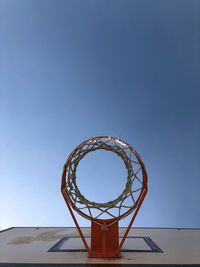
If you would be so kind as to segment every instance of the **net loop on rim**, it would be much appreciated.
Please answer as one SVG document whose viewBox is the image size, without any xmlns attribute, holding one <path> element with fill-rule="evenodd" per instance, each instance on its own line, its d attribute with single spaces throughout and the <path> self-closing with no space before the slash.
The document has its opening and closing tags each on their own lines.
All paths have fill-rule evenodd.
<svg viewBox="0 0 200 267">
<path fill-rule="evenodd" d="M 139 197 L 141 195 L 144 184 L 145 184 L 144 179 L 145 168 L 140 157 L 137 153 L 131 146 L 120 139 L 108 136 L 98 137 L 92 138 L 82 143 L 78 146 L 75 149 L 70 155 L 67 160 L 64 166 L 64 170 L 66 173 L 66 180 L 65 193 L 69 201 L 71 206 L 81 215 L 87 219 L 94 221 L 99 219 L 103 219 L 103 217 L 108 216 L 112 218 L 118 218 L 118 220 L 127 216 L 132 211 L 136 208 Z M 93 152 L 100 149 L 113 152 L 121 158 L 124 163 L 125 167 L 127 171 L 127 178 L 125 186 L 121 194 L 116 198 L 108 202 L 102 203 L 91 201 L 84 197 L 80 191 L 76 182 L 77 180 L 76 175 L 77 167 L 79 163 L 88 153 Z"/>
</svg>

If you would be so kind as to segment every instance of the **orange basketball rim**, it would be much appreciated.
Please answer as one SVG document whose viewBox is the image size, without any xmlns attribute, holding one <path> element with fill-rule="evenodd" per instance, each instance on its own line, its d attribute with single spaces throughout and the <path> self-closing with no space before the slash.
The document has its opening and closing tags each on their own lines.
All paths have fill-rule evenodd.
<svg viewBox="0 0 200 267">
<path fill-rule="evenodd" d="M 105 258 L 120 257 L 120 252 L 131 227 L 135 219 L 145 197 L 148 189 L 147 184 L 148 179 L 146 170 L 143 162 L 138 153 L 127 143 L 118 138 L 107 136 L 101 136 L 89 139 L 77 146 L 72 152 L 68 158 L 63 168 L 61 190 L 62 194 L 85 247 L 89 257 L 100 257 Z M 77 167 L 81 159 L 91 152 L 93 152 L 100 149 L 110 151 L 118 155 L 124 162 L 127 172 L 127 180 L 124 188 L 121 194 L 115 199 L 104 203 L 100 203 L 89 200 L 82 195 L 76 182 L 76 173 Z M 76 218 L 74 214 L 74 210 L 86 219 L 91 221 L 91 245 L 87 243 Z M 132 217 L 120 242 L 119 241 L 119 231 L 118 222 L 132 213 Z"/>
</svg>

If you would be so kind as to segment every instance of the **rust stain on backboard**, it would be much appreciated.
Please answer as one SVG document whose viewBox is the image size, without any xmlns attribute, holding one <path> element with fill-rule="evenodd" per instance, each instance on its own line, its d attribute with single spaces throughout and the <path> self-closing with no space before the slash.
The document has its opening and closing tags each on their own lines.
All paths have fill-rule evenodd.
<svg viewBox="0 0 200 267">
<path fill-rule="evenodd" d="M 63 230 L 53 230 L 49 231 L 46 231 L 42 233 L 41 233 L 34 237 L 32 236 L 21 236 L 14 239 L 7 243 L 11 245 L 25 244 L 29 244 L 33 242 L 34 241 L 53 241 L 62 237 L 63 237 L 63 234 L 58 234 L 59 232 L 63 232 Z"/>
</svg>

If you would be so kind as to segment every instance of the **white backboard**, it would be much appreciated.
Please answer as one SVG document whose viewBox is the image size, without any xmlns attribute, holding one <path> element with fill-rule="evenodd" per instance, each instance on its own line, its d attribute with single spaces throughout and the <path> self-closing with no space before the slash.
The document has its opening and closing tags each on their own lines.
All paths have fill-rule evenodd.
<svg viewBox="0 0 200 267">
<path fill-rule="evenodd" d="M 71 266 L 75 264 L 83 267 L 87 265 L 91 267 L 94 264 L 116 264 L 122 266 L 129 264 L 133 265 L 144 265 L 149 264 L 158 266 L 167 264 L 172 265 L 189 265 L 196 264 L 200 266 L 200 229 L 154 228 L 132 228 L 121 252 L 121 258 L 114 259 L 88 258 L 87 254 L 85 250 L 76 228 L 66 228 L 62 227 L 58 228 L 48 227 L 14 227 L 0 232 L 0 266 L 18 267 L 19 266 L 59 266 Z M 87 241 L 90 245 L 90 228 L 82 228 Z M 121 237 L 126 228 L 120 228 L 120 235 Z"/>
</svg>

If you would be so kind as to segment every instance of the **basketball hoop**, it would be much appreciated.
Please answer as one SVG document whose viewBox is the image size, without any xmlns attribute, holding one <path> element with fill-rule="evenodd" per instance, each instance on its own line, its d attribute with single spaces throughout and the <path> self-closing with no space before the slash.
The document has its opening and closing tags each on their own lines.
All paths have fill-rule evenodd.
<svg viewBox="0 0 200 267">
<path fill-rule="evenodd" d="M 132 224 L 147 193 L 147 173 L 141 158 L 135 150 L 128 144 L 120 139 L 108 136 L 102 136 L 89 139 L 77 146 L 69 156 L 65 164 L 63 169 L 61 191 L 69 210 L 78 230 L 85 247 L 88 253 L 89 257 L 119 257 L 121 249 L 127 236 Z M 80 161 L 89 153 L 100 149 L 113 152 L 121 158 L 125 165 L 127 172 L 127 178 L 125 186 L 121 194 L 116 198 L 108 202 L 101 203 L 89 200 L 81 194 L 77 184 L 76 173 L 77 167 Z M 87 243 L 73 212 L 74 210 L 86 219 L 91 220 L 91 248 Z M 119 244 L 118 223 L 119 221 L 129 215 L 132 212 L 133 216 L 120 243 Z"/>
</svg>

